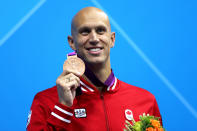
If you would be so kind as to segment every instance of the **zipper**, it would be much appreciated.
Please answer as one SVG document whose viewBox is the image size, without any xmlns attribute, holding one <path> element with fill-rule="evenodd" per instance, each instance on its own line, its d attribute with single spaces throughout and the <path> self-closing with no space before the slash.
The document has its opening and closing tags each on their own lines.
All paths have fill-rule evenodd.
<svg viewBox="0 0 197 131">
<path fill-rule="evenodd" d="M 101 99 L 103 104 L 103 108 L 104 110 L 106 123 L 107 131 L 109 131 L 109 120 L 108 120 L 106 108 L 104 98 L 103 93 L 101 93 L 100 96 Z"/>
</svg>

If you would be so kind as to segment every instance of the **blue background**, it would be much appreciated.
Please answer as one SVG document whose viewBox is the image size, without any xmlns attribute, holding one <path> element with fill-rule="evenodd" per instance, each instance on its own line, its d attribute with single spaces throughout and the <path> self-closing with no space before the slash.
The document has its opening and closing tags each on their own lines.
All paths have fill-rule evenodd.
<svg viewBox="0 0 197 131">
<path fill-rule="evenodd" d="M 111 51 L 111 63 L 116 76 L 121 80 L 133 85 L 146 89 L 155 95 L 163 118 L 163 123 L 165 128 L 170 131 L 196 130 L 197 117 L 196 113 L 197 107 L 196 83 L 197 79 L 197 64 L 196 60 L 197 54 L 196 49 L 197 45 L 197 15 L 197 2 L 194 0 L 148 0 L 137 0 L 133 1 L 127 0 L 118 1 L 110 0 L 97 0 L 104 9 L 119 26 L 112 24 L 112 31 L 116 31 L 116 39 L 115 46 Z M 62 66 L 67 54 L 71 51 L 67 43 L 67 37 L 70 33 L 70 23 L 73 15 L 82 8 L 89 6 L 97 6 L 93 0 L 74 0 L 70 1 L 62 0 L 55 1 L 49 0 L 33 0 L 29 1 L 25 0 L 5 0 L 7 1 L 0 0 L 0 84 L 1 90 L 0 94 L 1 106 L 0 110 L 1 114 L 0 121 L 1 125 L 0 130 L 5 131 L 11 131 L 15 130 L 20 131 L 25 130 L 28 113 L 34 96 L 38 92 L 48 88 L 54 86 L 56 79 L 62 71 Z M 168 81 L 166 83 L 150 65 L 131 45 L 122 32 L 116 27 L 120 26 L 126 34 L 138 47 L 146 56 L 155 67 Z M 173 88 L 180 93 L 183 99 L 179 99 L 175 93 L 169 87 L 168 82 L 172 84 Z M 184 99 L 194 109 L 192 113 L 188 105 L 184 104 Z M 29 16 L 24 22 L 25 16 Z M 7 36 L 8 39 L 1 41 Z M 30 15 L 31 10 L 35 11 Z"/>
</svg>

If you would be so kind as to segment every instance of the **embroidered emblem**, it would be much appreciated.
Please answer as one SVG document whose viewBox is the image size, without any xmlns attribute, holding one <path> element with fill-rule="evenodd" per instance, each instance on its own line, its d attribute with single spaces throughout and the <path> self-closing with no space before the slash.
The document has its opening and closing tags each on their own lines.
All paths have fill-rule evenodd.
<svg viewBox="0 0 197 131">
<path fill-rule="evenodd" d="M 83 109 L 74 109 L 75 117 L 78 118 L 85 118 L 87 116 L 86 113 L 86 109 L 82 108 Z"/>
<path fill-rule="evenodd" d="M 133 114 L 131 110 L 127 109 L 125 111 L 125 116 L 127 120 L 132 120 L 133 118 Z"/>
<path fill-rule="evenodd" d="M 31 117 L 32 111 L 30 110 L 28 114 L 28 118 L 27 122 L 26 127 L 29 125 Z"/>
</svg>

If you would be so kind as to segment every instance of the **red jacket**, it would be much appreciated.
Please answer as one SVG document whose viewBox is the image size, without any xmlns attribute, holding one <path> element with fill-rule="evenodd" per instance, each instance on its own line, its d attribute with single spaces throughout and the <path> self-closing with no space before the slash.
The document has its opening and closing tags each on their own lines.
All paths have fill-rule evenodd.
<svg viewBox="0 0 197 131">
<path fill-rule="evenodd" d="M 100 93 L 95 87 L 83 79 L 81 77 L 81 87 L 77 89 L 77 95 L 74 100 L 74 103 L 72 107 L 68 107 L 59 103 L 58 98 L 57 90 L 56 86 L 41 92 L 36 95 L 34 99 L 32 104 L 30 113 L 28 117 L 27 130 L 30 131 L 64 131 L 62 130 L 71 131 L 122 131 L 125 126 L 125 120 L 131 120 L 133 117 L 137 122 L 139 119 L 139 115 L 142 115 L 144 113 L 156 116 L 161 117 L 157 103 L 155 97 L 150 93 L 144 89 L 133 86 L 116 79 L 114 83 L 111 87 L 106 88 L 104 92 Z"/>
</svg>

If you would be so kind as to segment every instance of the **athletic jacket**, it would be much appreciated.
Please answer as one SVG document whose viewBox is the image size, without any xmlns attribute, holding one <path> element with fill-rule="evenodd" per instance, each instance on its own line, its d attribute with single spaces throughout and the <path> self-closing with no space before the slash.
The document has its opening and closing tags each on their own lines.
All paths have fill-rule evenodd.
<svg viewBox="0 0 197 131">
<path fill-rule="evenodd" d="M 68 107 L 59 103 L 58 98 L 57 87 L 55 86 L 37 94 L 34 98 L 28 118 L 27 127 L 27 131 L 123 131 L 123 128 L 125 128 L 125 119 L 130 121 L 134 118 L 137 122 L 139 119 L 139 115 L 142 115 L 144 113 L 156 116 L 161 117 L 157 103 L 155 97 L 149 92 L 144 89 L 130 85 L 121 81 L 116 78 L 114 84 L 106 88 L 103 92 L 99 92 L 96 87 L 92 85 L 82 78 L 80 78 L 80 86 L 77 90 L 77 95 L 74 100 L 74 103 L 72 107 Z"/>
</svg>

